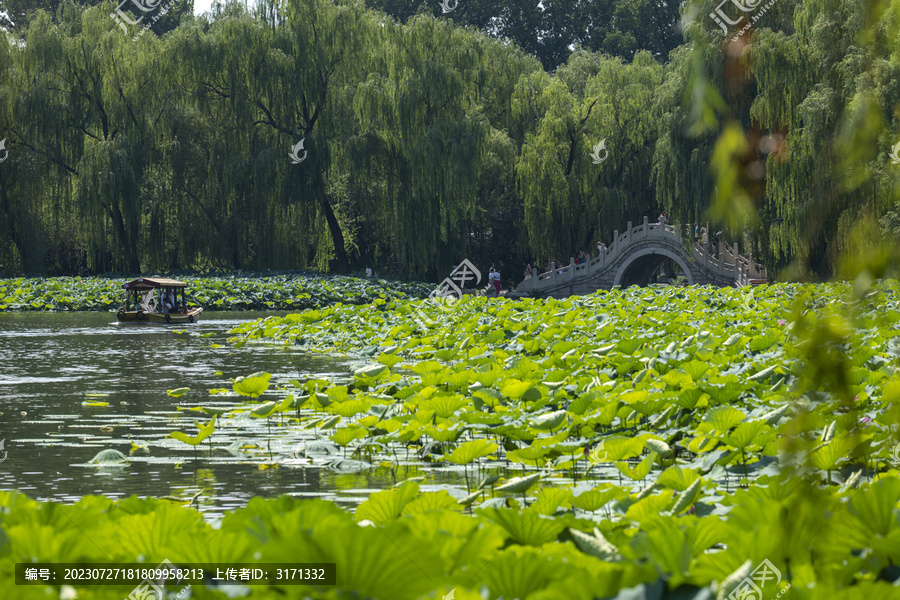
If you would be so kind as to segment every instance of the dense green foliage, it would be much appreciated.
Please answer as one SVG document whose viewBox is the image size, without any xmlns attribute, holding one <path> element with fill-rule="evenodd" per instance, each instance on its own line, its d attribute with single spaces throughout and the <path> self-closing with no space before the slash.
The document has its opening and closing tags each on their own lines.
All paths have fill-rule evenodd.
<svg viewBox="0 0 900 600">
<path fill-rule="evenodd" d="M 446 492 L 421 492 L 415 483 L 405 482 L 394 489 L 374 494 L 356 511 L 356 519 L 332 503 L 320 500 L 254 499 L 246 507 L 228 513 L 215 529 L 195 511 L 158 500 L 132 498 L 119 502 L 91 495 L 70 506 L 39 503 L 15 493 L 0 492 L 0 571 L 5 592 L 23 600 L 48 597 L 48 586 L 12 586 L 14 562 L 134 562 L 141 556 L 154 566 L 166 558 L 174 563 L 251 562 L 332 562 L 337 565 L 338 585 L 333 588 L 300 586 L 251 587 L 250 598 L 437 598 L 453 589 L 458 600 L 480 600 L 482 585 L 490 598 L 550 599 L 564 597 L 576 600 L 613 597 L 623 587 L 647 587 L 639 598 L 710 598 L 697 589 L 718 581 L 718 598 L 725 599 L 758 562 L 767 559 L 782 573 L 780 584 L 770 579 L 766 588 L 772 598 L 791 583 L 789 598 L 893 599 L 896 587 L 873 577 L 879 566 L 897 560 L 897 502 L 900 497 L 900 479 L 891 475 L 862 490 L 833 487 L 820 493 L 817 506 L 803 495 L 803 482 L 738 491 L 730 499 L 728 517 L 660 514 L 658 501 L 670 505 L 673 489 L 686 489 L 676 476 L 662 497 L 626 498 L 616 502 L 630 508 L 617 522 L 567 514 L 547 519 L 560 502 L 552 493 L 525 510 L 491 507 L 468 517 Z M 131 586 L 81 586 L 75 586 L 80 598 L 122 599 L 131 591 Z M 224 592 L 194 584 L 192 598 L 227 598 Z M 708 551 L 728 539 L 728 549 Z M 866 560 L 850 549 L 866 551 Z M 665 593 L 680 585 L 679 595 Z M 857 569 L 866 574 L 855 582 Z M 780 529 L 791 522 L 787 535 Z M 375 526 L 359 526 L 362 519 Z M 181 586 L 168 586 L 173 594 Z"/>
<path fill-rule="evenodd" d="M 89 8 L 64 2 L 54 14 L 36 12 L 28 27 L 0 49 L 0 133 L 10 154 L 0 168 L 0 269 L 10 273 L 138 272 L 177 269 L 288 269 L 349 270 L 366 264 L 439 280 L 465 256 L 482 266 L 494 262 L 513 280 L 525 261 L 565 259 L 632 221 L 668 208 L 674 221 L 732 220 L 733 238 L 747 215 L 754 252 L 775 273 L 796 258 L 800 273 L 830 274 L 850 243 L 853 226 L 866 220 L 896 231 L 900 168 L 887 158 L 900 130 L 900 13 L 897 0 L 775 2 L 740 39 L 725 35 L 708 15 L 717 2 L 700 0 L 682 6 L 683 29 L 666 3 L 549 2 L 540 16 L 513 2 L 463 2 L 446 17 L 417 14 L 414 2 L 374 2 L 403 23 L 352 0 L 265 0 L 249 11 L 237 2 L 182 24 L 161 37 L 151 33 L 132 41 L 109 17 L 111 4 Z M 594 165 L 590 150 L 604 139 L 609 159 Z M 287 152 L 302 139 L 304 161 L 292 165 Z M 870 245 L 879 232 L 861 237 Z"/>
<path fill-rule="evenodd" d="M 576 45 L 592 52 L 602 52 L 631 59 L 638 50 L 645 50 L 664 60 L 682 40 L 678 22 L 680 17 L 680 1 L 636 2 L 632 0 L 543 0 L 539 2 L 524 2 L 513 0 L 448 0 L 445 4 L 453 9 L 445 14 L 441 3 L 422 0 L 367 0 L 366 4 L 403 22 L 417 14 L 431 14 L 436 17 L 445 16 L 459 26 L 474 26 L 494 37 L 511 40 L 526 52 L 538 58 L 547 70 L 555 69 L 567 59 Z"/>
<path fill-rule="evenodd" d="M 257 339 L 283 339 L 315 351 L 363 354 L 381 363 L 358 371 L 352 386 L 331 385 L 326 381 L 294 382 L 297 397 L 281 410 L 307 406 L 352 420 L 332 436 L 338 445 L 411 443 L 427 439 L 434 443 L 455 442 L 468 434 L 497 441 L 480 459 L 486 465 L 499 458 L 559 472 L 577 472 L 578 461 L 590 448 L 605 447 L 613 461 L 658 452 L 648 464 L 670 465 L 678 457 L 680 466 L 705 474 L 718 465 L 714 479 L 736 474 L 743 482 L 789 468 L 784 456 L 802 454 L 794 445 L 798 426 L 832 430 L 826 445 L 809 446 L 812 482 L 864 468 L 866 476 L 892 471 L 900 413 L 900 350 L 900 286 L 895 282 L 878 286 L 862 299 L 853 300 L 849 286 L 775 286 L 744 292 L 698 288 L 629 289 L 564 300 L 501 302 L 472 298 L 455 303 L 447 316 L 431 315 L 436 322 L 423 328 L 416 315 L 417 303 L 378 301 L 368 306 L 336 306 L 245 324 L 236 329 L 242 343 Z M 617 463 L 622 473 L 630 477 L 631 468 Z"/>
<path fill-rule="evenodd" d="M 250 598 L 437 598 L 453 590 L 458 599 L 643 598 L 727 598 L 764 559 L 780 572 L 779 581 L 761 582 L 765 598 L 889 599 L 895 597 L 900 545 L 900 487 L 897 431 L 900 423 L 900 283 L 883 281 L 873 287 L 776 285 L 748 291 L 668 287 L 619 291 L 563 300 L 490 300 L 466 297 L 423 331 L 412 318 L 418 302 L 378 300 L 367 306 L 335 306 L 239 326 L 238 343 L 304 342 L 312 351 L 366 355 L 373 363 L 357 370 L 347 385 L 320 378 L 274 386 L 268 373 L 251 374 L 211 393 L 237 403 L 231 409 L 205 408 L 213 416 L 196 435 L 170 435 L 183 443 L 216 446 L 216 430 L 242 415 L 267 420 L 279 413 L 284 424 L 269 436 L 290 436 L 314 430 L 371 464 L 400 463 L 402 448 L 488 475 L 464 498 L 406 481 L 370 496 L 352 513 L 323 500 L 255 499 L 211 526 L 195 511 L 158 500 L 87 497 L 70 506 L 38 503 L 15 493 L 0 493 L 0 575 L 9 582 L 14 562 L 136 561 L 142 555 L 147 562 L 335 562 L 339 579 L 336 588 L 253 587 Z M 81 586 L 79 598 L 122 598 L 128 589 Z M 45 586 L 16 587 L 16 598 L 46 598 Z M 194 585 L 195 598 L 224 598 L 220 591 Z M 298 461 L 283 460 L 283 469 L 296 468 Z"/>
<path fill-rule="evenodd" d="M 62 0 L 0 0 L 0 27 L 8 31 L 19 33 L 26 32 L 31 22 L 36 17 L 38 9 L 54 15 L 62 4 Z M 161 35 L 170 31 L 179 25 L 182 17 L 193 13 L 194 0 L 169 0 L 163 3 L 166 7 L 166 13 L 153 23 L 153 31 Z M 152 8 L 159 5 L 159 0 L 147 0 L 132 3 L 120 1 L 116 3 L 116 7 L 122 9 L 132 20 L 140 18 L 142 10 L 137 7 L 138 3 L 145 8 Z M 82 6 L 99 6 L 103 0 L 76 0 L 75 4 Z"/>
<path fill-rule="evenodd" d="M 294 310 L 320 307 L 336 303 L 365 304 L 378 299 L 422 298 L 430 291 L 426 285 L 394 282 L 378 279 L 364 279 L 341 276 L 280 275 L 274 276 L 240 276 L 228 277 L 205 277 L 187 276 L 178 278 L 188 284 L 188 302 L 194 306 L 201 306 L 208 310 Z M 124 294 L 122 286 L 127 280 L 122 279 L 87 277 L 60 277 L 51 279 L 31 278 L 0 279 L 0 311 L 113 311 L 122 305 Z"/>
</svg>

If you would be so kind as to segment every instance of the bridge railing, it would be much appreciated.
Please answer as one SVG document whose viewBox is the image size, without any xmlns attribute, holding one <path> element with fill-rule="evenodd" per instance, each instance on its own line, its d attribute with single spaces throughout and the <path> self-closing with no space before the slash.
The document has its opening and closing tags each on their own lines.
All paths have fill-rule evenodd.
<svg viewBox="0 0 900 600">
<path fill-rule="evenodd" d="M 695 241 L 693 255 L 695 261 L 714 273 L 724 276 L 734 275 L 735 281 L 739 280 L 741 272 L 745 274 L 748 279 L 767 279 L 767 271 L 764 265 L 752 261 L 752 253 L 747 257 L 740 255 L 737 241 L 733 246 L 724 241 L 706 245 Z M 699 228 L 700 237 L 708 240 L 710 236 L 708 226 Z M 718 260 L 712 256 L 712 249 L 718 245 Z"/>
<path fill-rule="evenodd" d="M 582 265 L 576 265 L 573 257 L 567 265 L 556 265 L 549 271 L 528 277 L 518 286 L 517 291 L 521 293 L 535 292 L 561 284 L 589 278 L 605 270 L 627 251 L 631 245 L 646 240 L 667 238 L 680 245 L 682 240 L 679 234 L 680 225 L 662 225 L 658 223 L 649 223 L 648 218 L 644 217 L 643 223 L 635 226 L 629 221 L 623 234 L 615 229 L 612 241 L 606 249 L 593 256 Z M 734 281 L 739 285 L 746 285 L 741 282 L 756 279 L 766 279 L 765 266 L 752 262 L 752 254 L 748 257 L 744 257 L 739 254 L 737 244 L 732 246 L 726 242 L 718 242 L 718 258 L 711 253 L 709 244 L 705 245 L 695 240 L 692 250 L 692 257 L 698 265 L 710 272 Z M 708 226 L 699 230 L 709 240 Z M 686 225 L 689 237 L 690 229 Z"/>
</svg>

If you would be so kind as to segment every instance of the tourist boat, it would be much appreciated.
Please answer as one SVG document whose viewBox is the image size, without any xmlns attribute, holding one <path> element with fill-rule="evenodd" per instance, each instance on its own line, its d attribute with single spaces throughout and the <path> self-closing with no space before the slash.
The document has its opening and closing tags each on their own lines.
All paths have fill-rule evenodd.
<svg viewBox="0 0 900 600">
<path fill-rule="evenodd" d="M 186 283 L 166 278 L 138 278 L 123 285 L 125 292 L 125 300 L 123 306 L 118 309 L 117 318 L 119 322 L 128 323 L 169 324 L 186 324 L 198 321 L 203 310 L 202 307 L 190 308 L 185 296 Z"/>
</svg>

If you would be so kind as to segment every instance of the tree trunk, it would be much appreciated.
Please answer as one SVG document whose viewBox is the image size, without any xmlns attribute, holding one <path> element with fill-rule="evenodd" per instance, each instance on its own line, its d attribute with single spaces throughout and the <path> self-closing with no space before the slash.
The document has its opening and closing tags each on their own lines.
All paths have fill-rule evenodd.
<svg viewBox="0 0 900 600">
<path fill-rule="evenodd" d="M 17 227 L 17 222 L 20 217 L 14 216 L 5 178 L 0 174 L 0 214 L 3 218 L 0 222 L 7 223 L 8 234 L 19 255 L 19 262 L 18 269 L 14 268 L 10 271 L 13 272 L 20 269 L 27 273 L 36 272 L 44 273 L 45 269 L 44 259 L 35 260 L 30 248 L 26 247 L 26 241 L 25 236 L 21 235 Z"/>
<path fill-rule="evenodd" d="M 326 217 L 332 238 L 338 263 L 338 272 L 342 274 L 349 274 L 349 265 L 346 253 L 344 237 L 340 225 L 330 204 L 323 194 L 321 198 L 321 205 Z"/>
<path fill-rule="evenodd" d="M 121 210 L 117 201 L 114 200 L 109 212 L 115 229 L 118 235 L 119 241 L 122 246 L 120 250 L 124 257 L 124 266 L 127 274 L 135 274 L 140 275 L 141 273 L 136 244 L 125 225 Z"/>
</svg>

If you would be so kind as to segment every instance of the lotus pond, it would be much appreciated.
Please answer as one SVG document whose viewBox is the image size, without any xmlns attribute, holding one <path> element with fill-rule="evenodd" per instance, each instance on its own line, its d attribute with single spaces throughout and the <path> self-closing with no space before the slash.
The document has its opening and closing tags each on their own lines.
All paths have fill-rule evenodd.
<svg viewBox="0 0 900 600">
<path fill-rule="evenodd" d="M 329 373 L 252 367 L 168 390 L 181 409 L 161 414 L 154 436 L 130 452 L 100 456 L 92 469 L 130 472 L 150 457 L 175 451 L 199 477 L 192 487 L 168 500 L 131 498 L 117 503 L 92 495 L 70 505 L 39 504 L 18 494 L 1 494 L 0 573 L 22 560 L 134 561 L 140 556 L 187 562 L 336 562 L 339 576 L 336 588 L 277 586 L 231 591 L 261 598 L 307 597 L 439 598 L 453 590 L 456 598 L 897 598 L 900 576 L 900 287 L 888 281 L 863 292 L 844 285 L 775 285 L 751 291 L 671 287 L 619 290 L 563 300 L 504 300 L 467 297 L 448 311 L 415 302 L 380 299 L 363 306 L 336 305 L 237 325 L 223 348 L 271 360 L 285 352 L 344 366 Z M 317 492 L 301 486 L 280 489 L 293 497 L 259 498 L 223 514 L 204 505 L 202 473 L 236 458 L 242 466 L 294 483 L 308 477 L 367 478 L 369 487 L 352 490 L 356 498 L 302 499 Z M 84 588 L 85 598 L 124 597 L 120 589 Z M 189 590 L 196 597 L 225 598 L 223 591 L 210 584 Z M 433 313 L 424 328 L 416 311 Z M 36 597 L 47 597 L 41 588 L 23 588 Z M 205 513 L 176 504 L 199 503 Z"/>
<path fill-rule="evenodd" d="M 37 499 L 71 503 L 88 494 L 101 494 L 118 500 L 133 494 L 151 497 L 190 497 L 205 489 L 194 501 L 211 519 L 228 508 L 243 506 L 256 494 L 276 495 L 292 490 L 335 489 L 336 483 L 320 483 L 317 472 L 285 482 L 282 471 L 265 471 L 243 460 L 244 453 L 218 452 L 197 465 L 191 447 L 166 437 L 171 431 L 190 428 L 197 413 L 178 408 L 208 396 L 205 388 L 219 385 L 222 378 L 264 368 L 286 379 L 306 376 L 310 373 L 337 378 L 349 372 L 344 361 L 312 356 L 295 349 L 264 351 L 258 348 L 236 348 L 227 342 L 229 329 L 259 313 L 209 312 L 188 331 L 161 327 L 117 325 L 113 313 L 0 313 L 0 440 L 6 440 L 0 463 L 0 489 L 22 491 Z M 264 425 L 254 422 L 248 432 L 230 439 L 220 432 L 216 441 L 264 444 Z M 102 450 L 115 450 L 129 457 L 127 468 L 89 463 Z M 194 389 L 174 397 L 166 392 L 193 385 Z"/>
<path fill-rule="evenodd" d="M 213 311 L 282 310 L 294 310 L 319 307 L 336 303 L 363 304 L 379 299 L 423 298 L 431 289 L 423 284 L 340 276 L 294 275 L 235 275 L 215 277 L 181 276 L 174 277 L 188 283 L 188 301 Z M 115 311 L 122 303 L 122 284 L 129 280 L 124 278 L 90 277 L 58 277 L 54 278 L 28 278 L 0 279 L 0 311 Z"/>
</svg>

